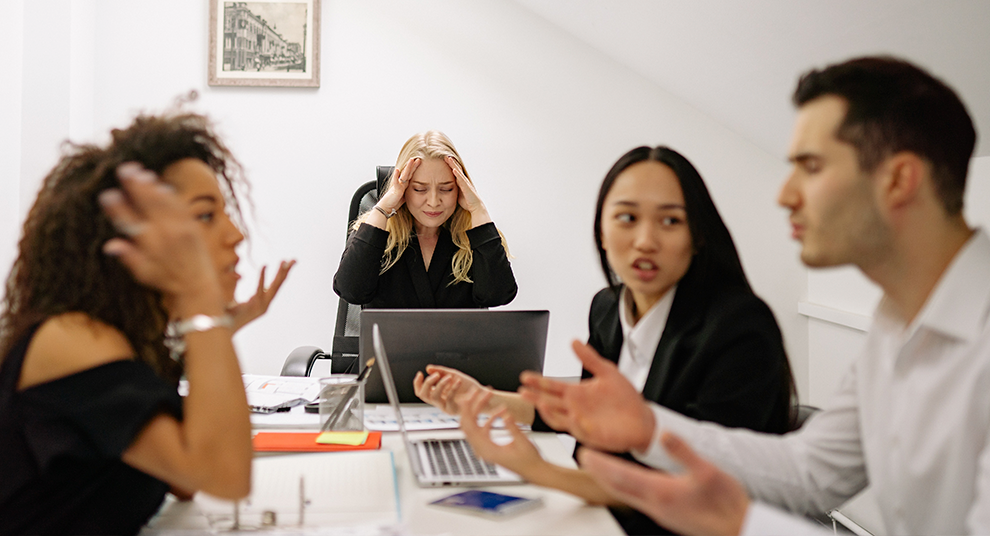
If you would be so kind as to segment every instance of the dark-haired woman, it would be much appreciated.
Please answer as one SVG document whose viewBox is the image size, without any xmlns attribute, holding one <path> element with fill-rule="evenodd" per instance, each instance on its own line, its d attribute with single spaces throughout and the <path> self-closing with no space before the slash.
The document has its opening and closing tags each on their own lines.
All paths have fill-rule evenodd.
<svg viewBox="0 0 990 536">
<path fill-rule="evenodd" d="M 617 363 L 621 372 L 641 391 L 644 397 L 691 417 L 766 432 L 784 433 L 789 427 L 793 382 L 778 326 L 769 308 L 753 293 L 744 274 L 733 242 L 698 172 L 683 156 L 665 147 L 639 147 L 620 157 L 606 176 L 599 192 L 594 228 L 601 265 L 609 285 L 594 297 L 589 316 L 589 344 L 601 355 Z M 462 427 L 479 455 L 518 473 L 531 482 L 571 492 L 593 502 L 607 503 L 609 499 L 583 471 L 555 466 L 544 461 L 511 421 L 533 423 L 534 429 L 546 429 L 532 405 L 515 393 L 497 392 L 483 387 L 466 375 L 446 368 L 429 367 L 430 376 L 414 380 L 419 397 L 452 413 L 462 412 Z M 488 438 L 489 427 L 478 427 L 474 421 L 479 411 L 504 415 L 515 440 L 507 445 L 497 445 Z M 628 533 L 652 534 L 665 532 L 645 516 L 627 509 L 612 509 Z"/>
<path fill-rule="evenodd" d="M 183 497 L 200 490 L 219 497 L 240 498 L 249 492 L 251 459 L 250 424 L 241 375 L 231 338 L 235 330 L 265 312 L 292 264 L 284 262 L 270 289 L 264 287 L 264 274 L 254 299 L 231 306 L 238 277 L 236 246 L 245 238 L 228 214 L 238 215 L 236 163 L 201 115 L 139 116 L 129 128 L 115 131 L 108 147 L 82 146 L 71 149 L 47 176 L 25 223 L 18 256 L 7 282 L 0 334 L 0 534 L 134 534 L 156 512 L 169 489 Z M 176 384 L 183 373 L 189 381 L 189 395 L 180 399 Z"/>
</svg>

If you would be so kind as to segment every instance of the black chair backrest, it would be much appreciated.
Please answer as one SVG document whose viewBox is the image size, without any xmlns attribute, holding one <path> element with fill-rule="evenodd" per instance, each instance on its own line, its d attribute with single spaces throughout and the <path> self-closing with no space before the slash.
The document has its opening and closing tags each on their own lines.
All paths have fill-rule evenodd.
<svg viewBox="0 0 990 536">
<path fill-rule="evenodd" d="M 338 307 L 331 353 L 331 373 L 356 373 L 358 369 L 356 365 L 359 352 L 360 318 L 361 306 L 349 303 L 341 298 L 338 303 Z M 385 182 L 392 174 L 395 166 L 377 166 L 376 173 L 376 180 L 367 182 L 359 187 L 352 197 L 349 208 L 346 237 L 351 235 L 353 222 L 362 214 L 372 209 L 379 200 L 379 194 L 384 186 Z"/>
</svg>

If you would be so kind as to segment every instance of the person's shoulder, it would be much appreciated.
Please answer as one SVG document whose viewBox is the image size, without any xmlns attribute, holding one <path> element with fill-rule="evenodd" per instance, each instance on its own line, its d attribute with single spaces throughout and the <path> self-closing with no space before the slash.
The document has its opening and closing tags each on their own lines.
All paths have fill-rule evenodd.
<svg viewBox="0 0 990 536">
<path fill-rule="evenodd" d="M 21 372 L 19 390 L 51 381 L 114 361 L 133 359 L 134 351 L 126 337 L 118 329 L 78 312 L 71 312 L 51 317 L 42 323 L 28 346 Z"/>
<path fill-rule="evenodd" d="M 598 291 L 592 299 L 592 309 L 607 308 L 611 308 L 616 307 L 619 301 L 619 293 L 609 287 L 605 287 Z"/>
<path fill-rule="evenodd" d="M 609 287 L 605 287 L 597 292 L 593 298 L 590 308 L 589 313 L 592 318 L 600 318 L 617 309 L 619 301 L 619 293 Z"/>
</svg>

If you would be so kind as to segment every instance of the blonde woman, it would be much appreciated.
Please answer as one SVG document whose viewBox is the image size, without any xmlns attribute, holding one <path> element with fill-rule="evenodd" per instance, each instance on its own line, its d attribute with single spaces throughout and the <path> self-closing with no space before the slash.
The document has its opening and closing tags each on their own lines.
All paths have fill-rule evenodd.
<svg viewBox="0 0 990 536">
<path fill-rule="evenodd" d="M 385 184 L 384 191 L 375 207 L 359 217 L 354 224 L 354 231 L 348 241 L 333 282 L 334 291 L 347 302 L 377 308 L 460 308 L 491 307 L 507 304 L 516 296 L 517 288 L 507 256 L 507 247 L 478 194 L 460 156 L 447 136 L 437 130 L 413 135 L 402 147 L 393 174 Z"/>
</svg>

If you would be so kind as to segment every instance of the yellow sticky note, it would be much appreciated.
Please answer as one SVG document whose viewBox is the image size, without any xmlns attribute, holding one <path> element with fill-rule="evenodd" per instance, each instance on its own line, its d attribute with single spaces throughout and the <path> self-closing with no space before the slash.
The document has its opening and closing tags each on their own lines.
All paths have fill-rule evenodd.
<svg viewBox="0 0 990 536">
<path fill-rule="evenodd" d="M 330 444 L 356 446 L 363 445 L 367 440 L 369 433 L 366 431 L 330 431 L 321 433 L 316 439 L 316 442 L 322 444 Z"/>
</svg>

